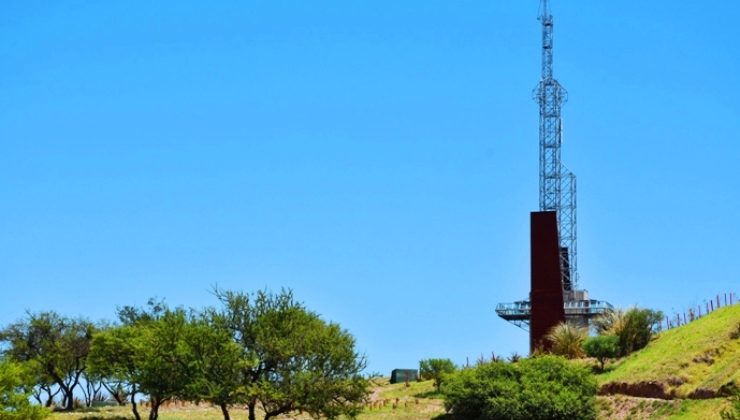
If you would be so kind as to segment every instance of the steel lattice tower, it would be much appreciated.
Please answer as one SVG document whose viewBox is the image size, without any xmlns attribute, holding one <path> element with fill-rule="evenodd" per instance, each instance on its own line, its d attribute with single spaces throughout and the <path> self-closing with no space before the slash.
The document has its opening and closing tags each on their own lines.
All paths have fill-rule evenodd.
<svg viewBox="0 0 740 420">
<path fill-rule="evenodd" d="M 549 9 L 549 0 L 541 0 L 539 18 L 542 28 L 542 55 L 541 80 L 532 93 L 539 106 L 539 211 L 530 213 L 530 274 L 531 284 L 528 298 L 508 303 L 499 303 L 496 307 L 497 315 L 523 329 L 530 329 L 530 350 L 535 351 L 539 348 L 548 349 L 547 333 L 559 322 L 567 322 L 587 327 L 592 319 L 612 310 L 613 306 L 606 301 L 589 298 L 587 290 L 578 288 L 576 233 L 576 177 L 561 162 L 561 150 L 563 134 L 561 114 L 561 108 L 567 100 L 567 92 L 553 76 L 553 19 Z"/>
<path fill-rule="evenodd" d="M 561 252 L 561 268 L 564 291 L 576 290 L 578 278 L 577 269 L 576 222 L 576 177 L 561 162 L 561 149 L 563 133 L 561 114 L 562 105 L 567 101 L 567 92 L 553 76 L 553 18 L 550 12 L 548 0 L 542 0 L 539 17 L 542 27 L 542 55 L 541 80 L 532 94 L 539 105 L 539 203 L 540 211 L 555 211 L 557 215 Z"/>
</svg>

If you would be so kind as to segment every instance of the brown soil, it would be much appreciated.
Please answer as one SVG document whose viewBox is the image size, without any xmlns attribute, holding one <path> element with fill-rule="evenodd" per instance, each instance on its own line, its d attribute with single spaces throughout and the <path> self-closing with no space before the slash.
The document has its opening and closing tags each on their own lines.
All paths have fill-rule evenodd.
<svg viewBox="0 0 740 420">
<path fill-rule="evenodd" d="M 613 382 L 602 385 L 599 391 L 599 395 L 613 395 L 618 394 L 644 398 L 649 398 L 667 400 L 671 400 L 675 398 L 675 391 L 668 391 L 665 383 L 657 381 L 644 381 L 635 383 Z"/>
</svg>

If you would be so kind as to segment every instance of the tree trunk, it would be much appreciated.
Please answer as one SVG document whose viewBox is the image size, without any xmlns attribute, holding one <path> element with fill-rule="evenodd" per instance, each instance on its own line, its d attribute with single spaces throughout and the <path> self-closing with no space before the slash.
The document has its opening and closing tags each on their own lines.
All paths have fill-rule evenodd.
<svg viewBox="0 0 740 420">
<path fill-rule="evenodd" d="M 149 420 L 157 420 L 158 418 L 158 410 L 160 406 L 162 401 L 158 398 L 151 398 L 150 401 L 150 407 Z"/>
<path fill-rule="evenodd" d="M 221 406 L 220 407 L 224 418 L 224 420 L 230 420 L 230 417 L 227 404 L 223 403 L 219 405 Z"/>
<path fill-rule="evenodd" d="M 140 414 L 139 413 L 137 409 L 137 405 L 135 399 L 136 392 L 135 387 L 132 390 L 131 396 L 132 410 L 136 420 L 141 420 Z"/>
<path fill-rule="evenodd" d="M 73 389 L 65 386 L 63 389 L 65 406 L 65 411 L 73 411 L 74 409 L 74 396 Z"/>
<path fill-rule="evenodd" d="M 103 386 L 110 395 L 115 399 L 119 406 L 124 406 L 126 397 L 122 391 L 120 385 L 117 386 L 115 392 L 111 386 L 104 382 L 101 382 Z"/>
<path fill-rule="evenodd" d="M 60 377 L 56 373 L 52 372 L 51 376 L 57 384 L 62 392 L 63 398 L 62 405 L 65 406 L 65 411 L 72 411 L 74 408 L 74 401 L 73 388 L 68 387 Z"/>
<path fill-rule="evenodd" d="M 248 419 L 251 420 L 256 420 L 256 415 L 255 410 L 256 406 L 256 402 L 250 402 L 248 405 L 249 416 Z"/>
</svg>

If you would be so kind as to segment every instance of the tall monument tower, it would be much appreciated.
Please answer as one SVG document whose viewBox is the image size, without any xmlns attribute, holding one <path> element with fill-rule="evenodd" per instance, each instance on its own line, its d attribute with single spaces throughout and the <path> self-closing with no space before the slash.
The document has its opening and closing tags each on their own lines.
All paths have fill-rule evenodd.
<svg viewBox="0 0 740 420">
<path fill-rule="evenodd" d="M 561 149 L 563 138 L 561 111 L 562 106 L 567 100 L 567 92 L 553 75 L 553 18 L 550 12 L 548 0 L 542 0 L 539 18 L 542 28 L 542 48 L 541 79 L 533 94 L 539 106 L 539 211 L 555 211 L 557 216 L 560 250 L 560 263 L 564 291 L 576 290 L 578 278 L 577 268 L 576 225 L 576 177 L 563 164 L 561 158 Z"/>
<path fill-rule="evenodd" d="M 553 64 L 554 40 L 553 32 L 554 24 L 548 0 L 541 0 L 539 18 L 541 25 L 541 78 L 532 95 L 539 105 L 539 211 L 531 213 L 531 286 L 529 299 L 497 305 L 496 312 L 502 318 L 522 328 L 529 328 L 531 352 L 539 348 L 547 350 L 550 345 L 545 338 L 553 326 L 565 321 L 583 326 L 587 326 L 590 319 L 612 308 L 608 302 L 589 299 L 587 291 L 578 288 L 576 232 L 576 177 L 564 166 L 561 159 L 561 148 L 563 140 L 562 107 L 567 100 L 567 92 L 554 77 Z"/>
</svg>

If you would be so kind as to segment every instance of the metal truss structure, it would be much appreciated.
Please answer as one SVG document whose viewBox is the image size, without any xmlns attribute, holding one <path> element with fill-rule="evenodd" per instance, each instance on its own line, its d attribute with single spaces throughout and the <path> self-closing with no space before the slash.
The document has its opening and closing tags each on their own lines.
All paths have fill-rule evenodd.
<svg viewBox="0 0 740 420">
<path fill-rule="evenodd" d="M 540 211 L 553 211 L 557 212 L 561 252 L 561 269 L 564 291 L 576 290 L 578 281 L 577 263 L 576 194 L 576 177 L 561 162 L 561 149 L 563 134 L 563 128 L 560 109 L 567 100 L 567 92 L 553 76 L 553 18 L 550 12 L 548 0 L 542 0 L 539 18 L 542 25 L 542 57 L 541 80 L 532 94 L 539 105 L 539 203 Z"/>
</svg>

